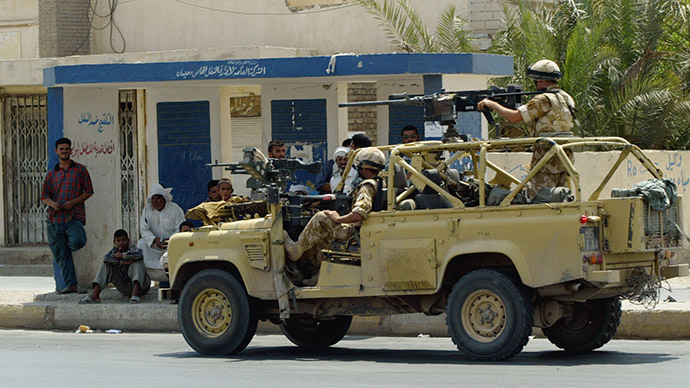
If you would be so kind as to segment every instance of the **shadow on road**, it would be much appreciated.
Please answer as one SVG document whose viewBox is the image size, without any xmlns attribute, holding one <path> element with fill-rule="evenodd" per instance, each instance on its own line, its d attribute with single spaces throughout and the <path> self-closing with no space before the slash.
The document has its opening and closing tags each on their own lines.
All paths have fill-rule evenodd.
<svg viewBox="0 0 690 388">
<path fill-rule="evenodd" d="M 356 362 L 366 361 L 379 363 L 408 364 L 457 365 L 468 364 L 496 364 L 491 362 L 478 362 L 465 359 L 456 351 L 446 350 L 382 349 L 347 348 L 342 345 L 324 349 L 309 349 L 290 346 L 268 347 L 254 347 L 250 346 L 241 353 L 235 355 L 212 357 L 208 358 L 225 359 L 229 362 L 266 361 L 295 361 L 304 362 L 323 361 Z M 571 354 L 561 351 L 523 351 L 512 359 L 502 363 L 522 366 L 538 365 L 561 366 L 611 365 L 640 365 L 653 364 L 672 361 L 678 358 L 669 354 L 651 353 L 631 353 L 603 351 L 597 351 L 584 355 Z M 180 353 L 157 354 L 160 357 L 183 358 L 207 358 L 191 351 Z"/>
</svg>

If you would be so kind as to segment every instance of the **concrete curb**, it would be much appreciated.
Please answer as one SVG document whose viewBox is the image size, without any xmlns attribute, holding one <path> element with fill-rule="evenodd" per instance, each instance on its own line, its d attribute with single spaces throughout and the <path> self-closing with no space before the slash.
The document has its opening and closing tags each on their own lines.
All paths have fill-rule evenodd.
<svg viewBox="0 0 690 388">
<path fill-rule="evenodd" d="M 41 300 L 25 303 L 0 303 L 0 327 L 18 329 L 59 330 L 74 330 L 80 325 L 86 325 L 96 330 L 117 329 L 134 332 L 179 332 L 177 320 L 177 306 L 155 300 L 152 295 L 147 295 L 142 304 L 131 305 L 123 298 L 109 299 L 103 297 L 104 303 L 97 305 L 79 305 L 75 302 L 84 295 L 74 295 L 69 297 L 52 295 L 48 299 L 59 298 L 63 300 Z M 615 338 L 622 339 L 641 339 L 690 340 L 690 311 L 661 309 L 657 310 L 640 310 L 632 309 L 623 311 L 621 323 Z M 448 337 L 444 314 L 437 316 L 426 316 L 422 314 L 405 314 L 392 316 L 374 317 L 356 317 L 348 334 L 370 336 L 415 336 L 422 334 L 438 337 Z M 260 322 L 257 333 L 262 334 L 280 334 L 279 327 L 269 322 Z M 540 330 L 535 330 L 535 335 L 541 336 Z"/>
</svg>

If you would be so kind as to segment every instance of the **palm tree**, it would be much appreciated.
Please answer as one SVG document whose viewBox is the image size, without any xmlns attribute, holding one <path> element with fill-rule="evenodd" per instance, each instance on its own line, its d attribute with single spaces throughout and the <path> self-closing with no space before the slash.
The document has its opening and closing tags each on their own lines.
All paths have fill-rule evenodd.
<svg viewBox="0 0 690 388">
<path fill-rule="evenodd" d="M 690 30 L 687 17 L 689 8 L 687 0 L 582 0 L 578 2 L 567 0 L 550 6 L 519 1 L 512 6 L 505 7 L 507 27 L 494 38 L 493 52 L 514 56 L 515 76 L 508 82 L 518 82 L 530 88 L 532 83 L 526 78 L 526 66 L 542 58 L 552 58 L 560 64 L 564 75 L 560 85 L 575 98 L 581 127 L 575 129 L 582 135 L 612 135 L 625 137 L 630 141 L 647 148 L 690 148 Z"/>
<path fill-rule="evenodd" d="M 358 4 L 364 8 L 378 20 L 394 50 L 401 50 L 405 52 L 473 52 L 469 36 L 470 32 L 466 27 L 466 22 L 456 14 L 456 8 L 452 3 L 445 7 L 438 18 L 436 30 L 432 33 L 430 29 L 425 25 L 419 15 L 407 0 L 384 0 L 381 6 L 376 0 L 355 0 Z"/>
</svg>

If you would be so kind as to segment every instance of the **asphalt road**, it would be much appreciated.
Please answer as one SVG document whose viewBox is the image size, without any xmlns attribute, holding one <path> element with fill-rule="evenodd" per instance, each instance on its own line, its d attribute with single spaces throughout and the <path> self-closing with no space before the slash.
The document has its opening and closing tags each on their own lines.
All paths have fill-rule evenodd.
<svg viewBox="0 0 690 388">
<path fill-rule="evenodd" d="M 124 387 L 137 386 L 169 388 L 207 386 L 230 387 L 483 387 L 657 387 L 687 387 L 690 380 L 690 341 L 613 341 L 600 350 L 584 356 L 569 355 L 558 350 L 545 339 L 532 339 L 523 352 L 510 361 L 493 363 L 468 362 L 460 358 L 448 338 L 423 338 L 347 337 L 333 348 L 321 351 L 310 351 L 297 348 L 281 336 L 257 336 L 246 350 L 238 355 L 214 358 L 201 357 L 189 348 L 180 334 L 80 334 L 60 332 L 0 330 L 0 387 Z"/>
</svg>

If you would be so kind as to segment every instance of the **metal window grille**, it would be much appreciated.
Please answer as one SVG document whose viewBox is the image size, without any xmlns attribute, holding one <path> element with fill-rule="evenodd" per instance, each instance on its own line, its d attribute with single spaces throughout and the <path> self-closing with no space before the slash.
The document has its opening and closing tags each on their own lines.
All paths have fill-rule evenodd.
<svg viewBox="0 0 690 388">
<path fill-rule="evenodd" d="M 136 242 L 139 238 L 140 191 L 138 168 L 137 149 L 137 90 L 120 90 L 119 95 L 119 110 L 118 114 L 119 118 L 120 138 L 120 166 L 122 217 L 122 228 L 128 232 L 131 240 Z"/>
<path fill-rule="evenodd" d="M 5 95 L 1 97 L 3 136 L 2 147 L 4 167 L 4 198 L 5 212 L 4 217 L 7 246 L 48 243 L 45 221 L 46 217 L 46 206 L 40 199 L 42 184 L 48 168 L 48 144 L 46 94 L 32 94 L 30 95 Z"/>
</svg>

